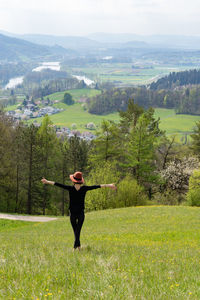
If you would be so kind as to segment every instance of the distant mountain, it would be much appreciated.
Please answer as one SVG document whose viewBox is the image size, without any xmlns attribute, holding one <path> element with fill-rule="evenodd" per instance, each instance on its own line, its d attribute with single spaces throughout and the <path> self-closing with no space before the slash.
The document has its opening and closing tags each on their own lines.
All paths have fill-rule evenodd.
<svg viewBox="0 0 200 300">
<path fill-rule="evenodd" d="M 114 34 L 110 33 L 94 33 L 89 35 L 85 37 L 77 36 L 57 36 L 53 35 L 33 34 L 25 34 L 23 35 L 15 34 L 3 31 L 0 31 L 4 35 L 21 39 L 40 45 L 54 47 L 54 46 L 59 47 L 58 46 L 62 47 L 66 49 L 75 51 L 79 52 L 90 50 L 95 50 L 113 48 L 149 48 L 153 49 L 160 48 L 165 49 L 190 50 L 200 50 L 200 36 L 194 36 L 172 35 L 140 35 L 125 33 Z"/>
<path fill-rule="evenodd" d="M 15 38 L 1 34 L 0 35 L 0 61 L 18 61 L 34 59 L 38 59 L 43 57 L 61 55 L 66 54 L 67 56 L 68 52 L 68 51 L 60 46 L 56 45 L 53 47 L 51 47 L 40 45 L 35 44 L 24 40 L 23 39 Z"/>
<path fill-rule="evenodd" d="M 128 34 L 126 33 L 122 34 L 100 33 L 94 33 L 87 36 L 89 37 L 87 38 L 97 41 L 101 43 L 125 43 L 139 41 L 146 43 L 149 47 L 154 48 L 164 48 L 185 49 L 190 49 L 199 50 L 200 48 L 200 36 L 194 36 L 172 35 L 144 35 Z"/>
<path fill-rule="evenodd" d="M 132 41 L 144 41 L 141 36 L 134 34 L 125 34 L 127 33 L 122 34 L 102 33 L 95 33 L 88 35 L 88 37 L 89 39 L 97 41 L 101 43 L 126 43 Z"/>
<path fill-rule="evenodd" d="M 85 37 L 67 36 L 57 36 L 49 35 L 31 34 L 27 34 L 23 35 L 20 35 L 20 38 L 30 42 L 38 44 L 43 45 L 53 46 L 58 45 L 67 49 L 71 49 L 75 50 L 89 48 L 97 48 L 101 47 L 100 43 L 96 41 L 91 40 Z"/>
</svg>

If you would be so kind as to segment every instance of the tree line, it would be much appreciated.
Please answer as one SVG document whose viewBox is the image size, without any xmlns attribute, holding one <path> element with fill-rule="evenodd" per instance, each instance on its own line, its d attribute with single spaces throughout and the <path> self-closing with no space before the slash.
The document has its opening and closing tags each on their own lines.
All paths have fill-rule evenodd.
<svg viewBox="0 0 200 300">
<path fill-rule="evenodd" d="M 180 72 L 173 72 L 166 76 L 159 79 L 155 82 L 152 82 L 150 85 L 150 89 L 154 90 L 167 89 L 173 89 L 180 86 L 193 85 L 200 84 L 200 70 L 194 69 L 192 70 L 188 70 Z"/>
<path fill-rule="evenodd" d="M 192 149 L 186 148 L 176 143 L 174 139 L 168 139 L 159 127 L 159 120 L 155 120 L 153 109 L 144 109 L 137 104 L 130 100 L 126 111 L 120 111 L 120 122 L 103 121 L 100 129 L 96 134 L 96 138 L 91 143 L 76 137 L 68 138 L 64 136 L 58 138 L 49 117 L 45 116 L 40 127 L 32 125 L 26 127 L 23 123 L 15 124 L 1 109 L 0 116 L 0 211 L 34 214 L 46 214 L 63 215 L 68 213 L 66 202 L 68 201 L 68 194 L 63 190 L 52 187 L 42 186 L 41 181 L 42 177 L 65 184 L 69 182 L 69 175 L 78 170 L 83 172 L 87 184 L 97 184 L 115 182 L 118 188 L 117 194 L 102 188 L 95 193 L 88 193 L 86 201 L 86 210 L 93 210 L 134 205 L 143 205 L 156 198 L 158 203 L 175 204 L 182 202 L 188 190 L 189 179 L 193 171 L 198 166 L 200 155 L 199 149 L 200 131 L 194 131 Z"/>
<path fill-rule="evenodd" d="M 130 88 L 114 88 L 107 90 L 96 96 L 87 100 L 88 108 L 88 112 L 95 114 L 102 115 L 118 111 L 127 109 L 129 99 L 134 99 L 135 102 L 144 108 L 155 107 L 164 108 L 175 109 L 176 113 L 183 114 L 187 114 L 200 115 L 200 85 L 196 85 L 188 87 L 183 87 L 178 89 L 172 90 L 167 90 L 163 89 L 157 90 L 152 90 L 144 86 L 140 87 Z"/>
</svg>

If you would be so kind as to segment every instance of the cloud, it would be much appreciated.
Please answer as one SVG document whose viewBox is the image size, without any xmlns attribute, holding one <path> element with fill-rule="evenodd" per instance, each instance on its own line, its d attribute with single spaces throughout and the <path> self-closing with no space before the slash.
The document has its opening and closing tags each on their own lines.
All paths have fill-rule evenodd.
<svg viewBox="0 0 200 300">
<path fill-rule="evenodd" d="M 97 31 L 114 32 L 129 32 L 141 34 L 166 33 L 173 33 L 177 32 L 181 33 L 188 32 L 197 34 L 200 26 L 199 16 L 200 10 L 200 0 L 191 0 L 187 2 L 180 0 L 83 0 L 36 0 L 32 1 L 18 0 L 0 0 L 0 29 L 2 29 L 18 33 L 32 33 L 67 34 L 81 34 L 82 35 Z"/>
</svg>

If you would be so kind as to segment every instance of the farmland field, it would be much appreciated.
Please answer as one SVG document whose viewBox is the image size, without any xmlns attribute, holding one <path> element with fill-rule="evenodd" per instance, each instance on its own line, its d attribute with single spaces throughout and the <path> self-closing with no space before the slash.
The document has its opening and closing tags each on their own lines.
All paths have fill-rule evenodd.
<svg viewBox="0 0 200 300">
<path fill-rule="evenodd" d="M 107 63 L 93 64 L 89 64 L 83 67 L 74 67 L 69 71 L 73 74 L 81 74 L 93 80 L 100 82 L 110 82 L 114 83 L 118 86 L 127 86 L 140 85 L 147 84 L 159 78 L 169 74 L 171 72 L 175 72 L 182 71 L 190 67 L 172 66 L 160 65 L 158 66 L 151 63 L 153 62 L 147 62 L 146 67 L 144 61 L 142 68 L 132 68 L 133 63 Z M 191 68 L 195 68 L 193 65 Z M 153 66 L 152 68 L 148 66 Z"/>
<path fill-rule="evenodd" d="M 27 223 L 23 226 L 16 226 L 19 220 L 10 224 L 8 220 L 0 220 L 0 299 L 13 299 L 17 300 L 26 299 L 42 300 L 47 299 L 67 299 L 72 300 L 77 299 L 100 299 L 105 300 L 123 299 L 166 300 L 171 299 L 183 300 L 187 299 L 196 300 L 200 299 L 200 265 L 199 261 L 200 245 L 200 227 L 199 208 L 186 207 L 154 206 L 147 207 L 135 207 L 109 210 L 87 213 L 81 236 L 82 250 L 73 252 L 73 234 L 68 217 L 59 217 L 58 220 L 47 223 Z M 4 231 L 1 225 L 4 221 Z"/>
</svg>

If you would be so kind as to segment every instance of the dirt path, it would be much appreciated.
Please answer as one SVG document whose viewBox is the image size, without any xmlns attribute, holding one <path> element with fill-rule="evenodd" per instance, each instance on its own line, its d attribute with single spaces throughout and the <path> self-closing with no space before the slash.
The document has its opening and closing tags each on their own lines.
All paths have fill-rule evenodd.
<svg viewBox="0 0 200 300">
<path fill-rule="evenodd" d="M 47 222 L 52 221 L 58 219 L 56 218 L 51 217 L 35 216 L 29 216 L 15 215 L 0 213 L 0 219 L 18 220 L 22 221 L 39 222 Z"/>
</svg>

